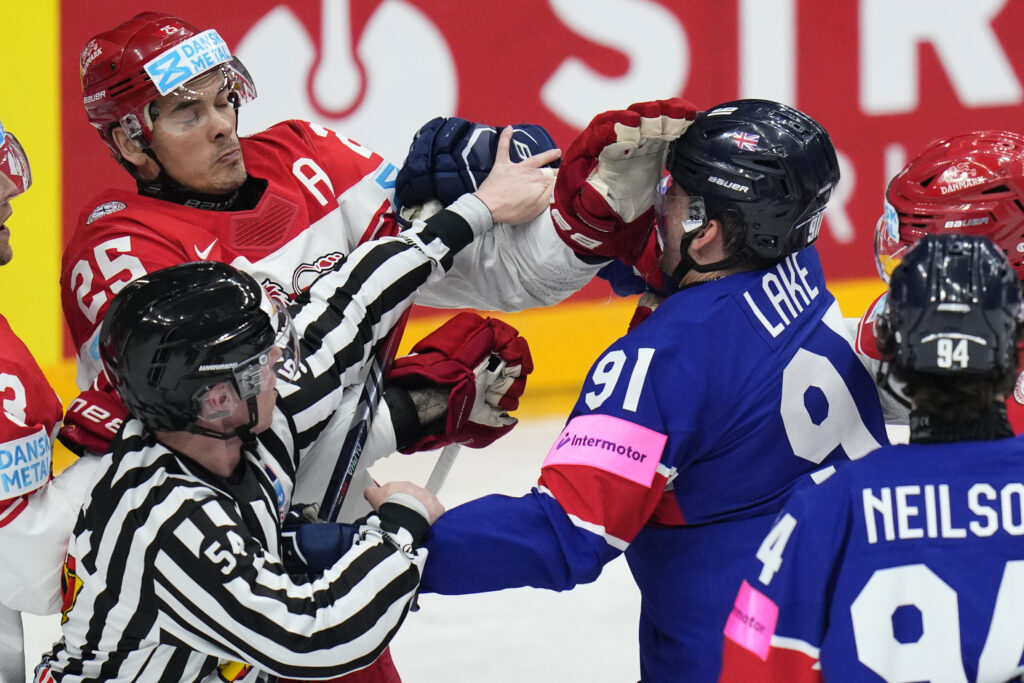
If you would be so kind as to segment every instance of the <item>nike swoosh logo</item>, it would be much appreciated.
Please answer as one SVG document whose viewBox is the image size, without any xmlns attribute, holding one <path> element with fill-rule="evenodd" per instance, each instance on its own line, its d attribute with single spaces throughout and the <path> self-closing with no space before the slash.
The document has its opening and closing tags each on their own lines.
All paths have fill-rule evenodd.
<svg viewBox="0 0 1024 683">
<path fill-rule="evenodd" d="M 210 252 L 215 245 L 218 240 L 216 239 L 204 250 L 200 250 L 196 244 L 193 248 L 196 254 L 200 260 L 206 260 Z"/>
</svg>

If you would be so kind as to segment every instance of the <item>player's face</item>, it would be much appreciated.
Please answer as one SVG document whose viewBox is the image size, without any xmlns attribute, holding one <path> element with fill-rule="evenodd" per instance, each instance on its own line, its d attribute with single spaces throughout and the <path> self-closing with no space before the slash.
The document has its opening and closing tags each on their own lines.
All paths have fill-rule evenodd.
<svg viewBox="0 0 1024 683">
<path fill-rule="evenodd" d="M 0 265 L 5 265 L 11 261 L 13 253 L 10 243 L 10 232 L 6 224 L 13 213 L 10 200 L 20 192 L 17 186 L 4 174 L 0 172 Z"/>
<path fill-rule="evenodd" d="M 680 245 L 686 232 L 685 227 L 691 218 L 691 203 L 688 194 L 678 185 L 670 182 L 665 189 L 664 194 L 665 199 L 663 216 L 659 216 L 658 229 L 663 248 L 663 252 L 659 260 L 659 266 L 664 273 L 672 274 L 681 261 Z"/>
<path fill-rule="evenodd" d="M 156 100 L 150 110 L 154 118 L 151 148 L 169 176 L 191 190 L 209 194 L 221 195 L 231 193 L 245 182 L 247 175 L 236 130 L 237 112 L 228 97 L 228 80 L 220 70 L 216 69 L 187 83 L 187 90 L 173 92 Z"/>
</svg>

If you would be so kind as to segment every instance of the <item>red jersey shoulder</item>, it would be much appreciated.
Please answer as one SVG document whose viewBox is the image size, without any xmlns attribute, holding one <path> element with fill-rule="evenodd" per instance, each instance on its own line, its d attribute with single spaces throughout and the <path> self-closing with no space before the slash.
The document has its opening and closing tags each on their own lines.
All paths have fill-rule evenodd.
<svg viewBox="0 0 1024 683">
<path fill-rule="evenodd" d="M 884 309 L 887 292 L 880 295 L 868 308 L 858 323 L 855 342 L 855 351 L 860 354 L 876 360 L 881 360 L 877 345 L 874 326 L 878 316 Z"/>
<path fill-rule="evenodd" d="M 337 132 L 314 123 L 300 120 L 286 120 L 241 140 L 247 167 L 252 175 L 265 178 L 264 173 L 284 170 L 290 174 L 297 174 L 303 162 L 315 161 L 336 185 L 342 183 L 345 187 L 334 187 L 335 193 L 340 195 L 346 187 L 372 173 L 387 163 L 380 155 Z M 301 175 L 306 178 L 310 177 L 308 168 Z"/>
<path fill-rule="evenodd" d="M 29 427 L 42 426 L 48 434 L 61 419 L 63 412 L 61 401 L 50 385 L 43 372 L 26 346 L 14 332 L 5 318 L 0 315 L 0 402 L 4 411 Z M 0 423 L 0 442 L 8 440 L 12 436 L 21 436 L 6 433 L 9 422 L 5 420 Z"/>
<path fill-rule="evenodd" d="M 108 190 L 97 196 L 79 215 L 75 231 L 65 251 L 65 267 L 70 257 L 85 249 L 91 250 L 98 244 L 125 235 L 157 242 L 167 247 L 178 247 L 185 253 L 187 245 L 197 235 L 202 238 L 217 231 L 217 226 L 225 220 L 223 212 L 209 211 L 149 197 L 122 190 Z"/>
</svg>

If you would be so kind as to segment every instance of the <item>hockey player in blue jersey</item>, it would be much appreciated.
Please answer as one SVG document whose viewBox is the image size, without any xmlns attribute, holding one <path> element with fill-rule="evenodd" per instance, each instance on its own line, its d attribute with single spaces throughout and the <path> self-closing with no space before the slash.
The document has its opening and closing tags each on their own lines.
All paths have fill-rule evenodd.
<svg viewBox="0 0 1024 683">
<path fill-rule="evenodd" d="M 643 596 L 640 630 L 641 675 L 644 682 L 716 680 L 721 660 L 721 631 L 751 548 L 757 546 L 794 486 L 878 447 L 886 437 L 874 382 L 855 355 L 834 297 L 828 292 L 814 246 L 827 198 L 840 177 L 835 152 L 826 131 L 806 114 L 773 102 L 744 99 L 705 111 L 669 149 L 666 163 L 639 159 L 629 184 L 653 195 L 663 247 L 660 268 L 680 287 L 650 317 L 614 343 L 593 365 L 566 425 L 545 460 L 537 487 L 521 498 L 488 496 L 452 509 L 439 519 L 428 542 L 430 555 L 422 590 L 460 595 L 525 585 L 561 590 L 596 579 L 605 564 L 624 552 Z M 577 152 L 575 142 L 566 155 L 566 166 Z M 649 195 L 631 198 L 642 207 Z"/>
<path fill-rule="evenodd" d="M 1024 440 L 1013 438 L 1004 401 L 1014 384 L 1022 326 L 1020 282 L 1003 252 L 984 236 L 927 235 L 908 251 L 892 274 L 888 300 L 876 326 L 879 350 L 912 404 L 910 444 L 885 447 L 820 484 L 800 489 L 793 497 L 749 561 L 748 574 L 741 584 L 726 625 L 722 681 L 945 681 L 958 682 L 1019 680 L 1024 639 L 1020 614 L 1024 602 Z"/>
</svg>

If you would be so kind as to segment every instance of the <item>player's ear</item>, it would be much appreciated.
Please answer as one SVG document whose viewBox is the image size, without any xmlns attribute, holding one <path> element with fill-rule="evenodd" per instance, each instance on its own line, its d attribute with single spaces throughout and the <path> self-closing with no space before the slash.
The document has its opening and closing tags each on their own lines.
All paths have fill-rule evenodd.
<svg viewBox="0 0 1024 683">
<path fill-rule="evenodd" d="M 691 258 L 698 264 L 707 264 L 716 262 L 726 258 L 725 245 L 725 236 L 724 227 L 719 219 L 711 219 L 706 225 L 699 229 L 689 243 L 687 249 Z"/>
<path fill-rule="evenodd" d="M 717 219 L 710 219 L 706 225 L 699 229 L 693 240 L 695 244 L 700 247 L 705 247 L 713 244 L 716 240 L 722 241 L 724 237 L 724 230 L 721 222 Z"/>
<path fill-rule="evenodd" d="M 131 139 L 119 125 L 115 125 L 111 131 L 111 136 L 119 152 L 123 159 L 137 167 L 141 167 L 145 165 L 149 158 L 135 140 Z"/>
</svg>

